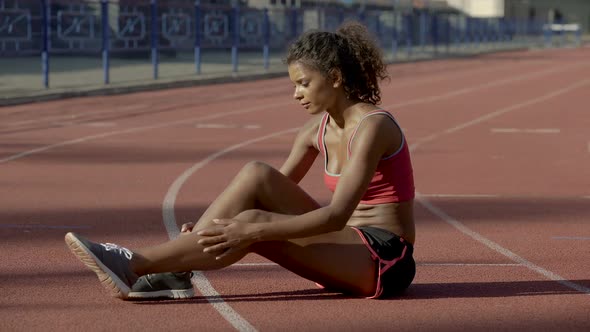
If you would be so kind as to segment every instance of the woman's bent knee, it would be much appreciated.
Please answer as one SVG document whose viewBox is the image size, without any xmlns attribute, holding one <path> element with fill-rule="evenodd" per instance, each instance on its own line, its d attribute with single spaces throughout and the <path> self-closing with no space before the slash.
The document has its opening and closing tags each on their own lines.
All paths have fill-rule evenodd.
<svg viewBox="0 0 590 332">
<path fill-rule="evenodd" d="M 268 177 L 273 171 L 277 171 L 273 167 L 263 162 L 259 161 L 250 161 L 244 166 L 240 172 L 240 175 L 249 177 L 253 177 L 261 179 L 269 178 Z"/>
</svg>

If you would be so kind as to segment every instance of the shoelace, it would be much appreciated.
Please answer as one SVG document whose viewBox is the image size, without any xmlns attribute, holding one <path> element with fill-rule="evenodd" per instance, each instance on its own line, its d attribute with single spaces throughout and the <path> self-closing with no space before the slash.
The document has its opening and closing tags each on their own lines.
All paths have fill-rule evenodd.
<svg viewBox="0 0 590 332">
<path fill-rule="evenodd" d="M 118 251 L 118 253 L 124 255 L 130 261 L 133 255 L 133 252 L 126 248 L 112 243 L 101 243 L 101 244 L 105 249 L 107 251 Z"/>
</svg>

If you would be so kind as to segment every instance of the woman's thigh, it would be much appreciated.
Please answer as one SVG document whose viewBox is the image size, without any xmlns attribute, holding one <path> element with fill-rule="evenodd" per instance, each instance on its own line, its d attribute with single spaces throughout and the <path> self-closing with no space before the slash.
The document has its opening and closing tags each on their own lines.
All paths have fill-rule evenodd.
<svg viewBox="0 0 590 332">
<path fill-rule="evenodd" d="M 257 192 L 258 208 L 271 212 L 290 215 L 299 215 L 311 211 L 321 206 L 300 186 L 278 170 L 267 164 L 260 162 L 251 162 L 246 166 L 244 172 L 248 175 L 253 174 L 258 179 Z"/>
<path fill-rule="evenodd" d="M 375 293 L 377 277 L 377 266 L 370 253 L 356 231 L 348 226 L 342 230 L 307 238 L 282 241 L 259 242 L 253 245 L 250 250 L 273 261 L 300 276 L 320 284 L 328 288 L 361 296 L 371 296 Z"/>
<path fill-rule="evenodd" d="M 307 238 L 284 241 L 271 241 L 255 243 L 247 251 L 259 254 L 305 278 L 321 284 L 326 287 L 360 295 L 373 295 L 376 287 L 377 267 L 364 243 L 356 231 L 348 226 L 339 231 L 323 234 Z M 249 187 L 248 181 L 253 181 L 258 185 L 257 192 L 257 198 L 261 204 L 257 209 L 251 209 L 240 212 L 235 218 L 245 222 L 266 222 L 284 219 L 309 212 L 321 206 L 296 183 L 277 170 L 263 163 L 253 162 L 245 166 L 236 180 L 235 189 L 239 189 L 244 181 L 244 187 Z M 212 224 L 207 217 L 204 222 L 196 225 L 195 230 L 208 227 Z M 245 253 L 236 253 L 236 257 L 232 257 L 229 261 L 236 261 Z"/>
</svg>

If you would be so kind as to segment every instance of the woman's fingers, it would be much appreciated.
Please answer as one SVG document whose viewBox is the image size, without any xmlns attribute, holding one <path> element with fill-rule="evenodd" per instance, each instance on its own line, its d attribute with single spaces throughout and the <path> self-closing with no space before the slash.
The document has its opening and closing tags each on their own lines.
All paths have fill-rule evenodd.
<svg viewBox="0 0 590 332">
<path fill-rule="evenodd" d="M 210 227 L 212 228 L 208 228 L 201 230 L 200 229 L 197 233 L 198 235 L 207 237 L 223 235 L 225 233 L 224 232 L 223 228 L 217 227 Z"/>
<path fill-rule="evenodd" d="M 236 248 L 231 248 L 224 251 L 217 255 L 216 256 L 216 260 L 218 260 L 222 259 L 231 254 L 237 250 Z"/>
<path fill-rule="evenodd" d="M 232 219 L 214 219 L 212 220 L 215 224 L 219 225 L 223 225 L 226 226 L 236 222 Z"/>
<path fill-rule="evenodd" d="M 236 238 L 235 233 L 233 236 L 229 226 L 234 225 L 237 221 L 230 219 L 213 219 L 215 226 L 204 229 L 198 231 L 197 234 L 202 237 L 197 242 L 204 247 L 203 252 L 215 255 L 218 260 L 239 249 L 241 241 L 239 237 Z"/>
<path fill-rule="evenodd" d="M 218 234 L 213 234 L 212 236 L 208 236 L 199 240 L 198 243 L 204 246 L 208 247 L 216 244 L 221 243 L 226 241 L 226 237 L 222 235 Z"/>
<path fill-rule="evenodd" d="M 226 250 L 232 247 L 231 246 L 228 242 L 221 242 L 214 245 L 209 246 L 204 249 L 203 252 L 208 253 L 213 253 Z"/>
<path fill-rule="evenodd" d="M 187 222 L 189 223 L 184 223 L 181 227 L 181 233 L 183 233 L 192 232 L 196 223 L 192 222 Z M 230 224 L 234 221 L 230 219 L 214 219 L 212 220 L 215 224 L 220 225 L 228 225 Z"/>
<path fill-rule="evenodd" d="M 191 232 L 195 225 L 195 223 L 191 222 L 190 222 L 183 224 L 181 227 L 181 232 L 183 233 L 187 232 Z"/>
</svg>

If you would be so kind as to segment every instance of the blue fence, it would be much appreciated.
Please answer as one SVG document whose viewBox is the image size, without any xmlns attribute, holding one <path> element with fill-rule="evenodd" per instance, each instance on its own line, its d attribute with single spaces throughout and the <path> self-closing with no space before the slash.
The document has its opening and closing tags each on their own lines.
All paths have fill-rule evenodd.
<svg viewBox="0 0 590 332">
<path fill-rule="evenodd" d="M 393 58 L 402 51 L 407 56 L 422 52 L 445 52 L 492 43 L 534 42 L 552 46 L 557 37 L 567 43 L 574 34 L 574 42 L 580 42 L 580 30 L 559 28 L 539 21 L 526 21 L 502 18 L 482 19 L 468 17 L 459 13 L 444 13 L 412 9 L 385 8 L 362 10 L 355 8 L 332 8 L 324 7 L 275 9 L 205 5 L 189 0 L 118 0 L 0 0 L 0 57 L 33 55 L 41 57 L 44 87 L 49 87 L 49 55 L 66 55 L 101 54 L 105 84 L 109 83 L 109 60 L 112 55 L 126 56 L 138 53 L 149 54 L 152 63 L 154 80 L 158 78 L 159 55 L 163 53 L 194 52 L 195 74 L 201 74 L 201 52 L 206 49 L 231 49 L 231 60 L 234 73 L 238 71 L 239 51 L 261 50 L 264 68 L 268 68 L 270 51 L 284 49 L 289 42 L 302 32 L 311 29 L 333 30 L 345 20 L 352 19 L 362 22 L 371 30 L 385 50 L 389 50 Z"/>
</svg>

